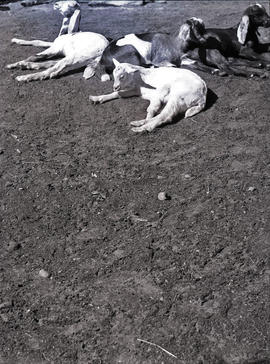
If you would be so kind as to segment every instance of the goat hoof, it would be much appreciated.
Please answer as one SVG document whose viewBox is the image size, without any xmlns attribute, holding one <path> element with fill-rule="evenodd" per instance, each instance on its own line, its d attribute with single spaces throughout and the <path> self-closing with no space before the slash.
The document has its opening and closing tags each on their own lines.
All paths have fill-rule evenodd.
<svg viewBox="0 0 270 364">
<path fill-rule="evenodd" d="M 220 77 L 224 77 L 228 75 L 227 74 L 225 71 L 219 71 L 218 74 Z"/>
<path fill-rule="evenodd" d="M 49 77 L 50 79 L 55 78 L 57 77 L 59 73 L 58 72 L 55 72 L 51 73 Z M 45 75 L 43 79 L 47 78 L 45 77 Z"/>
<path fill-rule="evenodd" d="M 27 82 L 27 78 L 26 80 L 25 76 L 17 76 L 15 79 L 19 82 Z"/>
<path fill-rule="evenodd" d="M 143 127 L 135 127 L 130 129 L 132 130 L 132 131 L 136 133 L 141 133 L 146 131 L 147 130 Z"/>
<path fill-rule="evenodd" d="M 89 101 L 95 105 L 97 104 L 101 104 L 102 103 L 102 99 L 98 96 L 91 96 L 90 94 L 89 99 Z"/>
<path fill-rule="evenodd" d="M 130 125 L 137 127 L 141 126 L 145 124 L 145 120 L 141 120 L 137 121 L 134 121 L 130 122 Z"/>
<path fill-rule="evenodd" d="M 102 75 L 101 76 L 101 82 L 111 81 L 110 80 L 110 75 L 108 74 L 104 74 Z"/>
<path fill-rule="evenodd" d="M 149 132 L 153 131 L 154 127 L 146 124 L 144 125 L 143 125 L 139 127 L 137 127 L 131 128 L 132 131 L 136 133 Z"/>
<path fill-rule="evenodd" d="M 269 77 L 269 73 L 267 72 L 263 73 L 261 76 L 260 74 L 260 78 L 265 79 L 263 78 L 268 78 Z"/>
<path fill-rule="evenodd" d="M 11 43 L 19 43 L 19 40 L 16 38 L 12 38 L 11 41 Z"/>
<path fill-rule="evenodd" d="M 13 64 L 10 64 L 6 65 L 7 70 L 8 69 L 12 69 L 17 67 Z"/>
</svg>

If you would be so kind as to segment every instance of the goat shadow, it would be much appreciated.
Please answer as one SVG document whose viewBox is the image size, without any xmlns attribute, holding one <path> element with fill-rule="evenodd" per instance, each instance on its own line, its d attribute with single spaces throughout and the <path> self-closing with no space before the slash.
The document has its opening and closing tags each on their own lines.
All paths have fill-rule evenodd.
<svg viewBox="0 0 270 364">
<path fill-rule="evenodd" d="M 204 110 L 208 110 L 209 109 L 214 105 L 218 98 L 217 94 L 212 90 L 208 88 L 207 93 L 207 98 L 206 105 Z"/>
<path fill-rule="evenodd" d="M 8 11 L 11 9 L 7 6 L 4 6 L 0 5 L 0 11 Z"/>
</svg>

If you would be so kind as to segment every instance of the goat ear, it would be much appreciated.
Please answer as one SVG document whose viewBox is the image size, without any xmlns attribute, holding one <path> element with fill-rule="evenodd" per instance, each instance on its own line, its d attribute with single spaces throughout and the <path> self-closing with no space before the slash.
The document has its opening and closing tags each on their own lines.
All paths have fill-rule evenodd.
<svg viewBox="0 0 270 364">
<path fill-rule="evenodd" d="M 120 65 L 120 61 L 119 63 L 114 57 L 112 60 L 115 66 L 116 67 Z"/>
<path fill-rule="evenodd" d="M 68 28 L 68 33 L 74 33 L 79 31 L 80 21 L 81 18 L 80 9 L 76 9 L 78 10 L 75 10 L 70 20 Z"/>
<path fill-rule="evenodd" d="M 247 32 L 248 34 L 249 22 L 249 16 L 245 15 L 243 15 L 240 23 L 237 30 L 237 35 L 238 41 L 242 44 L 244 44 L 246 40 Z"/>
<path fill-rule="evenodd" d="M 189 25 L 185 23 L 180 27 L 179 37 L 185 41 L 190 37 L 190 25 Z"/>
</svg>

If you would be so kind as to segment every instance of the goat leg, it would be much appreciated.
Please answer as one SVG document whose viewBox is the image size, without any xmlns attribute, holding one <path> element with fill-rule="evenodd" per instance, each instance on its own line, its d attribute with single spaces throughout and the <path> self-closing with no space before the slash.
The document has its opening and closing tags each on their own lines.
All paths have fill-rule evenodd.
<svg viewBox="0 0 270 364">
<path fill-rule="evenodd" d="M 13 43 L 26 46 L 32 46 L 48 48 L 48 47 L 52 46 L 53 42 L 44 41 L 40 40 L 29 40 L 31 41 L 25 40 L 14 38 L 10 41 Z"/>
<path fill-rule="evenodd" d="M 193 70 L 197 70 L 212 74 L 217 74 L 221 76 L 225 76 L 227 72 L 221 71 L 217 68 L 204 64 L 203 62 L 199 60 L 195 60 L 188 57 L 184 57 L 183 59 L 182 57 L 181 67 L 187 68 Z"/>
<path fill-rule="evenodd" d="M 255 52 L 255 51 L 248 47 L 243 47 L 240 51 L 240 57 L 242 57 L 242 58 L 254 61 L 259 61 L 263 63 L 263 65 L 269 67 L 270 61 L 270 52 L 260 53 Z"/>
<path fill-rule="evenodd" d="M 89 102 L 90 101 L 94 104 L 101 104 L 108 101 L 120 98 L 119 92 L 116 91 L 106 95 L 92 96 L 90 94 L 89 98 Z"/>
</svg>

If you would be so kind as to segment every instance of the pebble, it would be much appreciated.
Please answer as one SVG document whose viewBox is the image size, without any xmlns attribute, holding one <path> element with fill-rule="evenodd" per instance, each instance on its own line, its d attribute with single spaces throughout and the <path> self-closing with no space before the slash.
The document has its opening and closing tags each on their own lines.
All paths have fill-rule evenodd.
<svg viewBox="0 0 270 364">
<path fill-rule="evenodd" d="M 5 322 L 8 322 L 9 320 L 8 315 L 4 314 L 0 314 L 1 319 Z"/>
<path fill-rule="evenodd" d="M 256 190 L 256 187 L 250 186 L 248 189 L 248 191 L 253 192 Z"/>
<path fill-rule="evenodd" d="M 10 252 L 17 250 L 21 247 L 21 244 L 17 242 L 13 241 L 11 241 L 7 243 L 6 250 Z"/>
<path fill-rule="evenodd" d="M 42 269 L 41 269 L 38 274 L 39 274 L 40 277 L 44 278 L 48 278 L 50 275 L 46 270 Z"/>
<path fill-rule="evenodd" d="M 5 301 L 0 304 L 0 310 L 3 309 L 9 308 L 13 306 L 13 302 L 11 300 L 9 301 Z"/>
<path fill-rule="evenodd" d="M 169 200 L 170 198 L 170 196 L 165 192 L 159 192 L 158 194 L 158 198 L 160 201 Z"/>
</svg>

